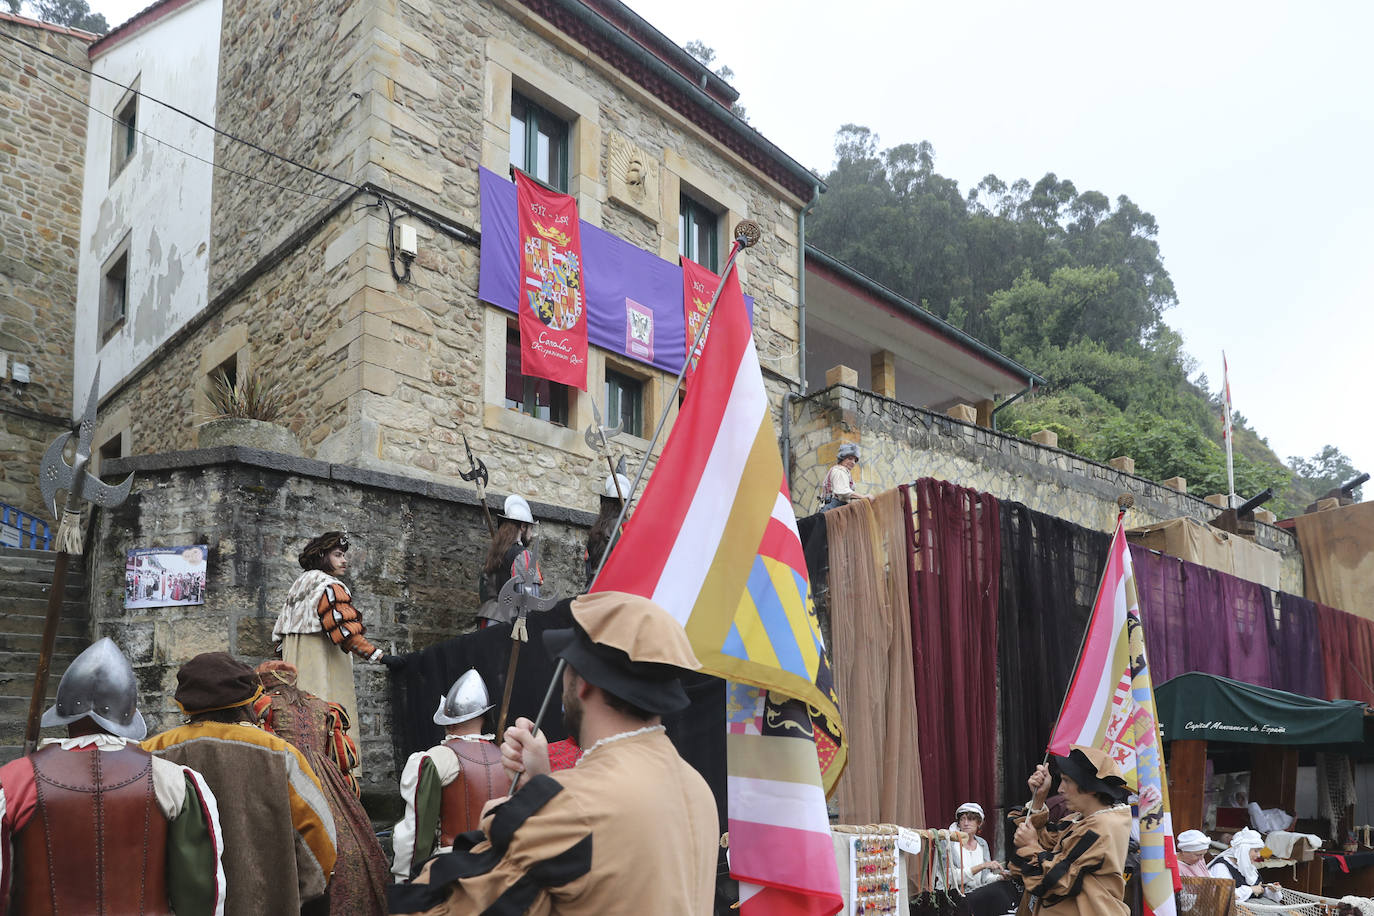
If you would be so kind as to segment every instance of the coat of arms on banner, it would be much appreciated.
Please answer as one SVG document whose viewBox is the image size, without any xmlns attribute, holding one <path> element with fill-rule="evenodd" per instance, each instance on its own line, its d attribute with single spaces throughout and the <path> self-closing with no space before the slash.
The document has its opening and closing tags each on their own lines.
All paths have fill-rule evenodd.
<svg viewBox="0 0 1374 916">
<path fill-rule="evenodd" d="M 516 175 L 522 288 L 521 305 L 519 309 L 522 356 L 521 374 L 545 378 L 586 390 L 587 334 L 579 223 L 575 198 L 542 188 L 517 171 Z"/>
<path fill-rule="evenodd" d="M 632 299 L 626 297 L 626 328 L 625 351 L 627 355 L 650 361 L 654 358 L 653 334 L 654 330 L 654 315 L 651 309 Z"/>
</svg>

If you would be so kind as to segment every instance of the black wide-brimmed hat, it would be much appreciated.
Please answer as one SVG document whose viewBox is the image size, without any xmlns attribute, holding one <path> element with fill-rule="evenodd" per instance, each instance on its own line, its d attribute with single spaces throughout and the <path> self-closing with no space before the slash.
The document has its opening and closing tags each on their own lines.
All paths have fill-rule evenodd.
<svg viewBox="0 0 1374 916">
<path fill-rule="evenodd" d="M 318 566 L 320 558 L 336 548 L 347 551 L 349 547 L 347 535 L 340 531 L 328 531 L 312 539 L 303 549 L 298 557 L 298 562 L 302 569 L 313 569 Z"/>
<path fill-rule="evenodd" d="M 682 626 L 665 610 L 645 597 L 616 592 L 601 592 L 580 596 L 569 601 L 574 627 L 545 631 L 542 638 L 551 657 L 564 659 L 584 680 L 629 703 L 655 715 L 668 715 L 685 709 L 690 702 L 679 678 L 684 671 L 701 668 Z"/>
<path fill-rule="evenodd" d="M 1125 801 L 1133 790 L 1125 781 L 1118 766 L 1113 758 L 1103 750 L 1073 744 L 1068 756 L 1052 755 L 1059 767 L 1061 774 L 1069 776 L 1083 791 L 1108 795 L 1118 802 Z"/>
</svg>

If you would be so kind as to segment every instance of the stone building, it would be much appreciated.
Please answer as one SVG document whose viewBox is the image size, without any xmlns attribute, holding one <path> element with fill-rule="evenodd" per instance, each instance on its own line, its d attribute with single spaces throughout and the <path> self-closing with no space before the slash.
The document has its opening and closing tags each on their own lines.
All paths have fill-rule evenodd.
<svg viewBox="0 0 1374 916">
<path fill-rule="evenodd" d="M 354 540 L 352 578 L 373 641 L 397 652 L 419 648 L 472 627 L 486 530 L 475 489 L 458 476 L 468 468 L 464 439 L 491 470 L 489 503 L 513 491 L 529 497 L 539 520 L 547 591 L 565 595 L 582 588 L 582 541 L 607 467 L 583 436 L 597 406 L 627 427 L 612 447 L 633 461 L 644 454 L 657 414 L 677 411 L 669 372 L 616 348 L 591 347 L 586 392 L 524 378 L 512 353 L 513 313 L 478 298 L 484 181 L 508 184 L 512 164 L 575 196 L 584 226 L 671 266 L 682 253 L 719 270 L 731 227 L 746 216 L 762 224 L 765 237 L 739 261 L 773 400 L 802 389 L 798 297 L 805 209 L 821 191 L 818 179 L 730 112 L 735 91 L 616 0 L 343 0 L 263 6 L 240 0 L 162 0 L 99 41 L 90 54 L 96 71 L 142 95 L 106 85 L 92 104 L 119 117 L 131 102 L 145 131 L 126 146 L 105 126 L 89 146 L 78 323 L 77 386 L 101 362 L 100 442 L 112 459 L 104 470 L 139 475 L 128 503 L 97 518 L 89 584 L 95 633 L 114 633 L 135 659 L 152 727 L 174 721 L 169 697 L 177 665 L 196 652 L 223 647 L 253 661 L 270 652 L 269 632 L 304 539 L 324 528 L 345 528 Z M 206 380 L 217 371 L 277 386 L 295 446 L 270 453 L 236 446 L 208 448 Z M 209 587 L 202 607 L 124 609 L 125 555 L 134 547 L 200 545 L 209 547 Z M 357 667 L 367 790 L 379 798 L 395 791 L 382 668 Z M 121 323 L 100 297 L 121 264 L 127 292 Z M 413 261 L 394 253 L 406 227 L 418 236 Z M 215 125 L 211 131 L 154 99 Z"/>
<path fill-rule="evenodd" d="M 73 316 L 80 231 L 83 162 L 85 158 L 87 77 L 72 65 L 83 66 L 92 35 L 0 12 L 0 204 L 0 508 L 0 544 L 19 546 L 21 524 L 24 528 L 23 546 L 31 546 L 36 520 L 39 531 L 48 520 L 36 482 L 39 461 L 50 440 L 69 427 L 73 409 Z"/>
</svg>

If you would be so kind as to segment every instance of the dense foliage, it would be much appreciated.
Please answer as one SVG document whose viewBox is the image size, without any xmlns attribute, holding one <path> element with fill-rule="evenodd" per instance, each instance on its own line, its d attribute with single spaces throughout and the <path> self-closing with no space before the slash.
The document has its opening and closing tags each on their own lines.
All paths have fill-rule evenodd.
<svg viewBox="0 0 1374 916">
<path fill-rule="evenodd" d="M 34 0 L 30 4 L 32 13 L 43 21 L 83 30 L 102 35 L 109 31 L 108 22 L 102 14 L 91 12 L 87 0 Z M 19 14 L 24 12 L 24 0 L 4 0 L 11 13 Z"/>
<path fill-rule="evenodd" d="M 955 181 L 935 172 L 933 147 L 926 141 L 879 150 L 879 138 L 866 128 L 847 124 L 836 135 L 836 165 L 825 179 L 829 187 L 807 227 L 809 241 L 1047 378 L 1048 390 L 1006 409 L 1000 427 L 1023 437 L 1045 427 L 1058 433 L 1061 447 L 1099 461 L 1130 454 L 1140 475 L 1154 480 L 1185 477 L 1191 493 L 1226 492 L 1225 452 L 1221 444 L 1220 404 L 1177 334 L 1162 318 L 1178 298 L 1160 252 L 1155 219 L 1125 196 L 1113 200 L 1050 173 L 1036 181 L 1007 182 L 990 174 L 964 195 Z M 1334 445 L 1287 468 L 1238 413 L 1234 415 L 1236 492 L 1246 498 L 1272 485 L 1279 495 L 1268 507 L 1284 518 L 1356 474 Z"/>
</svg>

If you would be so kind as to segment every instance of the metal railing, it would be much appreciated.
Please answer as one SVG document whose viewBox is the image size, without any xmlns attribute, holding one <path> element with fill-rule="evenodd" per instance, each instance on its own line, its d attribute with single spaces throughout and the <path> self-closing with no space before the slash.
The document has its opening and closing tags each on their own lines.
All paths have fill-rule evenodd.
<svg viewBox="0 0 1374 916">
<path fill-rule="evenodd" d="M 44 550 L 51 549 L 52 535 L 48 524 L 39 518 L 5 503 L 0 503 L 0 547 L 6 546 Z"/>
</svg>

